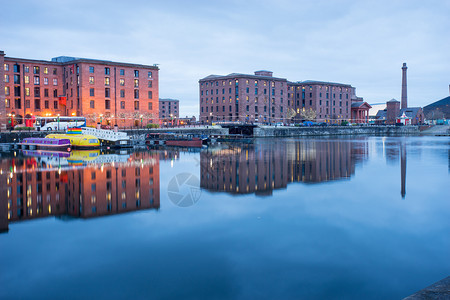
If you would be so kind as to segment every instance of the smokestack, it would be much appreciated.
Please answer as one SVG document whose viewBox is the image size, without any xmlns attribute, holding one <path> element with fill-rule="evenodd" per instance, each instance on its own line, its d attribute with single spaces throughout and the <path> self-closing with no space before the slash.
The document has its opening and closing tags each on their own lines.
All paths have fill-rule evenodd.
<svg viewBox="0 0 450 300">
<path fill-rule="evenodd" d="M 407 107 L 407 68 L 406 63 L 403 63 L 402 72 L 402 84 L 401 103 L 401 109 L 406 109 Z"/>
</svg>

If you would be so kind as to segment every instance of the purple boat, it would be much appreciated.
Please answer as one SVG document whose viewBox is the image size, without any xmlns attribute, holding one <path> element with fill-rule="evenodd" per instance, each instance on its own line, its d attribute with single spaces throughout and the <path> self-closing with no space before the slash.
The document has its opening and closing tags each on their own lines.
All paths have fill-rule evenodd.
<svg viewBox="0 0 450 300">
<path fill-rule="evenodd" d="M 69 139 L 46 138 L 45 138 L 24 138 L 21 143 L 18 144 L 22 146 L 22 149 L 30 148 L 47 149 L 59 149 L 67 151 L 70 151 L 70 148 L 71 144 Z"/>
</svg>

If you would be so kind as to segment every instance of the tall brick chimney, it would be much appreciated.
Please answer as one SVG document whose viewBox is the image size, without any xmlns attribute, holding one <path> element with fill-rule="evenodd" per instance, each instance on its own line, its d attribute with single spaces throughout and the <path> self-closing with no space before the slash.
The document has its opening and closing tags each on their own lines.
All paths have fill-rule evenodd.
<svg viewBox="0 0 450 300">
<path fill-rule="evenodd" d="M 406 109 L 407 107 L 407 68 L 406 63 L 403 63 L 402 72 L 402 84 L 401 103 L 401 109 Z"/>
</svg>

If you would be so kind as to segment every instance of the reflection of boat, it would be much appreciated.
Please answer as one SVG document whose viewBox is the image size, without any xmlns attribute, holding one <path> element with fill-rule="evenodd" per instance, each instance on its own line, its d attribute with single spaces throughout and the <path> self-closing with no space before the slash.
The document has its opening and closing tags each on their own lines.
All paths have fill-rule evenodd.
<svg viewBox="0 0 450 300">
<path fill-rule="evenodd" d="M 50 134 L 46 136 L 46 138 L 59 139 L 66 139 L 70 140 L 70 143 L 73 148 L 83 149 L 94 148 L 100 147 L 100 143 L 99 139 L 95 136 L 91 135 L 75 134 Z"/>
<path fill-rule="evenodd" d="M 28 156 L 39 157 L 53 157 L 58 158 L 67 157 L 71 156 L 69 152 L 58 151 L 54 151 L 36 150 L 23 150 L 24 155 Z"/>
<path fill-rule="evenodd" d="M 146 135 L 146 143 L 152 145 L 164 145 L 168 146 L 187 147 L 202 147 L 202 138 L 198 137 L 191 134 L 183 134 L 161 133 L 151 133 Z"/>
<path fill-rule="evenodd" d="M 22 146 L 22 148 L 26 147 L 31 148 L 44 149 L 65 150 L 70 151 L 71 142 L 69 139 L 65 138 L 24 138 L 21 143 L 18 144 Z"/>
<path fill-rule="evenodd" d="M 100 154 L 100 150 L 76 150 L 71 152 L 70 157 L 66 158 L 69 165 L 83 165 L 83 163 L 97 159 Z"/>
</svg>

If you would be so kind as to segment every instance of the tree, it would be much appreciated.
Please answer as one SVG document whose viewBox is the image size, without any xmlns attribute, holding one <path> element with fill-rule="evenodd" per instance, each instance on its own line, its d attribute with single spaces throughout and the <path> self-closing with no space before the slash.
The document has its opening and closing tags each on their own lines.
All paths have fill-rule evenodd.
<svg viewBox="0 0 450 300">
<path fill-rule="evenodd" d="M 291 119 L 294 118 L 297 114 L 295 110 L 291 108 L 289 108 L 286 115 L 286 117 L 289 121 L 293 120 Z"/>
<path fill-rule="evenodd" d="M 433 120 L 444 119 L 444 113 L 437 108 L 433 110 L 432 110 L 427 113 L 426 118 L 429 120 Z"/>
<path fill-rule="evenodd" d="M 299 114 L 302 119 L 304 120 L 311 121 L 315 121 L 316 117 L 316 111 L 311 108 L 310 108 L 307 110 L 306 110 L 303 108 L 300 112 Z"/>
</svg>

